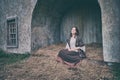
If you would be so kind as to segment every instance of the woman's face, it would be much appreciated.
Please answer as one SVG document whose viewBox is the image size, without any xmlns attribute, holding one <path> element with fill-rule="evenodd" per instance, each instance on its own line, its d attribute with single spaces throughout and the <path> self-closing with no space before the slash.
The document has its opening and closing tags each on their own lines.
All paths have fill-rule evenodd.
<svg viewBox="0 0 120 80">
<path fill-rule="evenodd" d="M 76 34 L 76 28 L 74 26 L 71 31 L 72 34 Z"/>
</svg>

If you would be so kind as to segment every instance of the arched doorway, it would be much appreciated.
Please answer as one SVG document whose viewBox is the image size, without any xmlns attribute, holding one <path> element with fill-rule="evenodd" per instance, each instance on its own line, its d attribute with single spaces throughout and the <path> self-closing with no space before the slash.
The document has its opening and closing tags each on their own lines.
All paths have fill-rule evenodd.
<svg viewBox="0 0 120 80">
<path fill-rule="evenodd" d="M 53 1 L 47 0 L 38 0 L 36 4 L 35 8 L 33 12 L 31 25 L 32 37 L 31 46 L 32 44 L 32 50 L 35 50 L 41 47 L 45 47 L 45 46 L 58 43 L 62 41 L 63 42 L 65 42 L 66 38 L 68 38 L 70 31 L 70 30 L 72 26 L 76 26 L 79 28 L 81 36 L 86 44 L 97 42 L 95 43 L 102 43 L 102 35 L 101 18 L 101 11 L 97 0 L 92 0 L 91 2 L 88 0 L 51 0 Z"/>
</svg>

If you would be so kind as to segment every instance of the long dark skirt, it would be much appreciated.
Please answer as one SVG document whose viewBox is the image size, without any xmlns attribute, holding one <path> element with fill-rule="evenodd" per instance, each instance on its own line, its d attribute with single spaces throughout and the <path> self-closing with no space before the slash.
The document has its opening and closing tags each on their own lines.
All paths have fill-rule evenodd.
<svg viewBox="0 0 120 80">
<path fill-rule="evenodd" d="M 68 49 L 62 49 L 64 50 L 60 50 L 58 54 L 58 58 L 59 56 L 62 60 L 67 62 L 76 64 L 80 62 L 81 58 L 82 59 L 84 58 L 80 57 L 79 52 L 71 51 L 66 50 Z M 83 51 L 80 51 L 81 54 Z"/>
</svg>

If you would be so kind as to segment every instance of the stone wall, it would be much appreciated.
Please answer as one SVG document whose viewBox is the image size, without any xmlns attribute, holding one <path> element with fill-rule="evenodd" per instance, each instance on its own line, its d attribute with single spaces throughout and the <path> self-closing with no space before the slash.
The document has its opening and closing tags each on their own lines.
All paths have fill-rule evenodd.
<svg viewBox="0 0 120 80">
<path fill-rule="evenodd" d="M 101 18 L 101 13 L 98 2 L 95 0 L 94 0 L 91 2 L 87 1 L 73 0 L 65 1 L 67 0 L 50 0 L 52 1 L 46 0 L 38 0 L 38 1 L 35 8 L 33 12 L 32 19 L 32 26 L 31 24 L 32 30 L 32 49 L 34 50 L 48 45 L 57 43 L 62 42 L 66 42 L 64 41 L 68 38 L 70 31 L 70 30 L 72 26 L 76 26 L 79 28 L 81 36 L 86 44 L 93 43 L 93 42 L 102 43 L 102 35 Z"/>
<path fill-rule="evenodd" d="M 80 34 L 86 44 L 94 42 L 101 43 L 102 43 L 101 30 L 101 13 L 100 11 L 98 2 L 95 0 L 94 0 L 91 2 L 88 0 L 68 0 L 70 1 L 64 0 L 24 0 L 26 1 L 20 0 L 22 1 L 14 0 L 1 0 L 1 4 L 0 2 L 2 8 L 0 11 L 2 12 L 1 15 L 1 26 L 1 32 L 4 34 L 1 34 L 0 44 L 4 50 L 6 50 L 10 52 L 30 52 L 31 48 L 33 50 L 39 49 L 37 48 L 43 47 L 61 42 L 65 42 L 65 41 L 68 37 L 72 26 L 76 26 L 79 28 Z M 7 17 L 11 17 L 13 16 L 17 16 L 18 18 L 18 36 L 19 44 L 18 48 L 8 49 L 6 47 L 6 25 L 5 25 Z"/>
<path fill-rule="evenodd" d="M 119 3 L 120 5 L 120 0 L 99 0 L 100 6 L 101 6 L 102 16 L 102 28 L 103 34 L 102 32 L 103 36 L 103 48 L 104 60 L 107 62 L 120 62 L 120 7 Z"/>
<path fill-rule="evenodd" d="M 4 16 L 3 8 L 4 10 L 3 4 L 2 6 L 3 2 L 2 0 L 0 3 L 0 48 L 3 49 L 4 49 L 5 45 L 4 47 L 5 42 L 4 33 L 3 34 L 4 31 L 5 21 L 3 17 L 4 17 L 3 14 Z"/>
<path fill-rule="evenodd" d="M 1 6 L 0 9 L 1 7 L 0 12 L 1 12 L 0 15 L 0 42 L 1 48 L 5 50 L 6 51 L 16 53 L 21 53 L 30 52 L 31 50 L 31 17 L 33 9 L 36 3 L 36 0 L 1 0 L 0 5 Z M 16 17 L 14 16 L 18 17 L 18 48 L 11 48 L 9 49 L 5 46 L 7 46 L 6 43 L 7 35 L 7 31 L 6 27 L 7 29 L 6 22 L 7 18 L 14 17 Z"/>
<path fill-rule="evenodd" d="M 80 32 L 80 36 L 84 39 L 82 40 L 87 44 L 96 42 L 94 43 L 102 43 L 102 27 L 101 23 L 102 25 L 101 20 L 101 12 L 98 2 L 96 1 L 90 2 L 82 1 L 79 3 L 74 4 L 72 8 L 64 15 L 61 26 L 61 40 L 64 41 L 65 41 L 66 37 L 68 37 L 71 29 L 73 26 L 79 27 L 78 28 Z"/>
<path fill-rule="evenodd" d="M 53 4 L 53 1 L 43 0 L 38 0 L 38 1 L 33 12 L 32 19 L 31 28 L 32 26 L 32 38 L 31 36 L 32 43 L 31 48 L 32 46 L 32 50 L 35 50 L 41 47 L 44 47 L 52 44 L 59 43 L 60 41 L 60 28 L 59 24 L 61 19 L 61 14 L 58 12 L 59 8 L 58 10 L 54 8 L 57 8 L 57 6 L 53 6 L 60 3 Z"/>
</svg>

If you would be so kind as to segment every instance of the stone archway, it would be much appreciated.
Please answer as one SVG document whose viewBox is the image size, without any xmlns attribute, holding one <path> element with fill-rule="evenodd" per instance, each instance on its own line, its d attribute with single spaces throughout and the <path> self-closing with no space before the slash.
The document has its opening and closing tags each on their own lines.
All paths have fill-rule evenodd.
<svg viewBox="0 0 120 80">
<path fill-rule="evenodd" d="M 120 50 L 120 28 L 119 30 L 120 22 L 119 12 L 120 13 L 119 5 L 120 1 L 118 0 L 111 0 L 107 1 L 101 0 L 92 0 L 92 2 L 91 2 L 88 0 L 38 0 L 36 4 L 35 8 L 33 11 L 31 26 L 32 32 L 32 41 L 31 46 L 32 44 L 32 50 L 38 49 L 38 48 L 46 46 L 52 44 L 58 43 L 62 41 L 64 43 L 69 34 L 69 32 L 72 26 L 79 26 L 79 29 L 81 33 L 81 36 L 85 42 L 86 44 L 94 42 L 101 43 L 103 44 L 103 53 L 104 61 L 111 62 L 120 62 L 120 58 L 119 54 Z M 102 21 L 101 19 L 102 17 Z"/>
<path fill-rule="evenodd" d="M 1 28 L 0 33 L 1 31 L 0 38 L 0 44 L 2 49 L 9 52 L 22 53 L 26 52 L 30 52 L 32 50 L 30 49 L 35 50 L 41 47 L 43 47 L 52 44 L 59 43 L 60 41 L 65 42 L 66 37 L 70 34 L 69 33 L 71 26 L 79 26 L 79 29 L 81 33 L 81 36 L 85 42 L 86 43 L 90 43 L 94 42 L 101 43 L 103 44 L 103 48 L 104 60 L 108 62 L 120 62 L 120 34 L 120 15 L 119 17 L 120 11 L 120 0 L 92 0 L 92 2 L 89 1 L 91 0 L 33 0 L 23 1 L 25 0 L 11 2 L 7 1 L 1 0 L 0 7 L 1 5 L 1 11 L 0 9 L 1 14 L 0 19 Z M 12 16 L 10 17 L 13 17 L 17 15 L 19 18 L 19 24 L 18 22 L 19 30 L 19 47 L 14 49 L 7 49 L 6 40 L 6 27 L 4 27 L 6 22 L 5 23 L 6 17 Z M 8 6 L 4 5 L 7 4 Z"/>
<path fill-rule="evenodd" d="M 85 42 L 87 44 L 95 42 L 98 43 L 102 43 L 102 35 L 101 18 L 101 13 L 99 5 L 97 1 L 98 0 L 94 0 L 91 2 L 88 0 L 52 0 L 53 1 L 45 0 L 38 0 L 35 7 L 34 11 L 33 11 L 31 28 L 32 30 L 32 50 L 38 49 L 38 48 L 47 46 L 48 45 L 58 43 L 62 41 L 63 42 L 65 42 L 66 38 L 68 37 L 70 32 L 69 32 L 72 26 L 76 26 L 79 28 L 81 36 Z"/>
</svg>

